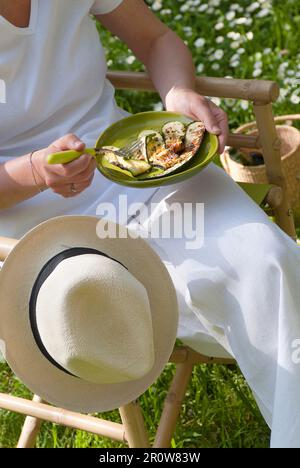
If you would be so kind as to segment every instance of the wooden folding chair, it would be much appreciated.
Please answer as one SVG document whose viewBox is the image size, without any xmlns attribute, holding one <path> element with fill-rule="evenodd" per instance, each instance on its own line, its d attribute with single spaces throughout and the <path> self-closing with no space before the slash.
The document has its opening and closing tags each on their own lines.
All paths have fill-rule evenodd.
<svg viewBox="0 0 300 468">
<path fill-rule="evenodd" d="M 296 240 L 296 235 L 294 223 L 281 166 L 280 149 L 280 141 L 277 136 L 272 109 L 272 103 L 278 98 L 279 88 L 275 82 L 260 80 L 241 80 L 220 78 L 198 77 L 197 82 L 197 89 L 199 93 L 206 96 L 249 100 L 253 105 L 258 131 L 258 136 L 230 134 L 228 144 L 236 148 L 260 148 L 264 156 L 268 178 L 270 185 L 262 188 L 259 196 L 267 201 L 276 222 L 289 236 Z M 18 444 L 18 448 L 33 447 L 41 425 L 44 420 L 86 431 L 128 443 L 129 447 L 149 447 L 149 441 L 140 407 L 138 402 L 133 402 L 119 409 L 122 421 L 122 425 L 94 417 L 72 412 L 43 403 L 38 396 L 34 396 L 32 401 L 5 394 L 0 394 L 0 408 L 27 415 Z M 175 348 L 170 359 L 177 367 L 165 402 L 154 444 L 155 448 L 169 447 L 180 410 L 194 366 L 199 363 L 222 364 L 231 364 L 236 362 L 232 359 L 224 359 L 201 355 L 185 346 Z M 117 89 L 128 89 L 144 91 L 154 91 L 154 85 L 145 73 L 121 72 L 108 72 L 108 78 Z M 0 238 L 0 261 L 5 259 L 17 241 L 5 238 Z"/>
</svg>

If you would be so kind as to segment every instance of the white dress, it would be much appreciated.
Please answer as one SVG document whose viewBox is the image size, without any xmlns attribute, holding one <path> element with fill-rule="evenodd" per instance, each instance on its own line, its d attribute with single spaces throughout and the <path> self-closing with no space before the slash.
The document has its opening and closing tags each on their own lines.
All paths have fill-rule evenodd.
<svg viewBox="0 0 300 468">
<path fill-rule="evenodd" d="M 91 188 L 75 198 L 66 199 L 47 191 L 12 208 L 0 212 L 0 235 L 17 238 L 34 226 L 48 218 L 66 214 L 102 214 L 107 203 L 119 206 L 120 195 L 126 195 L 128 204 L 136 202 L 156 204 L 156 210 L 137 224 L 137 219 L 119 213 L 131 227 L 149 229 L 169 212 L 171 205 L 189 203 L 193 212 L 197 203 L 204 203 L 204 245 L 194 250 L 186 249 L 186 239 L 170 238 L 147 239 L 167 266 L 176 286 L 180 307 L 180 320 L 178 335 L 184 342 L 200 352 L 217 356 L 234 356 L 253 391 L 260 408 L 272 431 L 271 446 L 276 447 L 300 447 L 300 294 L 300 250 L 248 197 L 221 169 L 212 164 L 191 180 L 170 187 L 143 190 L 129 189 L 112 184 L 97 173 Z M 89 146 L 93 146 L 99 134 L 110 124 L 127 114 L 116 106 L 111 85 L 105 80 L 106 68 L 103 49 L 89 12 L 106 13 L 118 6 L 123 0 L 54 0 L 50 1 L 32 0 L 30 26 L 24 29 L 16 28 L 0 17 L 0 78 L 5 94 L 0 100 L 0 163 L 38 148 L 47 146 L 61 135 L 74 131 Z"/>
</svg>

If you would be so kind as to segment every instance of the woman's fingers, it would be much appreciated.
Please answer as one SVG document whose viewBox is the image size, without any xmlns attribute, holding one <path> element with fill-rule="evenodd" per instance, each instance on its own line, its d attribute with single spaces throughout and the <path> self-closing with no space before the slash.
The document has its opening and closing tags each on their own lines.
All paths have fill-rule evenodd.
<svg viewBox="0 0 300 468">
<path fill-rule="evenodd" d="M 210 102 L 209 106 L 210 104 L 211 111 L 214 115 L 217 121 L 221 131 L 219 135 L 218 134 L 219 146 L 219 154 L 223 153 L 226 144 L 228 139 L 229 133 L 228 121 L 228 117 L 225 111 L 224 111 L 218 107 L 212 102 Z"/>
<path fill-rule="evenodd" d="M 53 147 L 53 152 L 63 151 L 68 150 L 72 150 L 83 151 L 85 147 L 85 144 L 74 134 L 70 133 L 60 138 L 53 143 L 50 147 L 52 149 Z"/>
<path fill-rule="evenodd" d="M 218 150 L 221 154 L 223 152 L 227 141 L 229 132 L 227 115 L 222 109 L 217 106 L 211 101 L 203 97 L 199 96 L 199 100 L 194 100 L 192 107 L 195 118 L 203 121 L 208 132 L 209 132 L 218 136 L 219 146 Z"/>
<path fill-rule="evenodd" d="M 84 154 L 77 159 L 67 164 L 59 164 L 51 166 L 50 171 L 59 176 L 67 179 L 69 178 L 73 178 L 78 175 L 82 173 L 91 165 L 95 164 L 94 157 L 88 154 Z"/>
<path fill-rule="evenodd" d="M 53 183 L 52 187 L 51 188 L 53 192 L 61 195 L 66 198 L 74 197 L 74 196 L 78 195 L 86 189 L 91 185 L 94 177 L 94 171 L 88 175 L 86 175 L 81 179 L 79 181 L 73 180 L 67 183 L 66 182 L 62 183 Z"/>
<path fill-rule="evenodd" d="M 92 176 L 94 176 L 94 173 L 97 166 L 94 158 L 92 158 L 90 162 L 86 168 L 81 172 L 75 175 L 75 176 L 71 178 L 73 183 L 79 183 L 83 182 L 87 180 Z"/>
<path fill-rule="evenodd" d="M 218 121 L 216 115 L 212 111 L 209 100 L 199 95 L 197 98 L 199 99 L 194 99 L 192 103 L 192 111 L 196 118 L 204 122 L 206 128 L 208 132 L 218 135 L 222 132 Z"/>
<path fill-rule="evenodd" d="M 90 186 L 92 182 L 92 178 L 89 180 L 78 184 L 74 183 L 65 184 L 63 185 L 53 186 L 52 189 L 53 192 L 62 196 L 65 198 L 69 198 L 77 196 L 85 190 Z"/>
</svg>

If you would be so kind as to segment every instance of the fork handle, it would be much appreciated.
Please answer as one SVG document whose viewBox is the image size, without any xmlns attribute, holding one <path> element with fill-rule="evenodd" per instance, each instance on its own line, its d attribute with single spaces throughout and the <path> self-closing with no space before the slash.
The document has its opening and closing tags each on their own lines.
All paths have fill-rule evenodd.
<svg viewBox="0 0 300 468">
<path fill-rule="evenodd" d="M 66 164 L 77 159 L 84 154 L 89 154 L 95 157 L 96 153 L 96 152 L 94 148 L 87 148 L 83 150 L 85 151 L 68 150 L 60 152 L 50 154 L 47 158 L 47 160 L 48 164 L 52 165 L 57 164 Z"/>
</svg>

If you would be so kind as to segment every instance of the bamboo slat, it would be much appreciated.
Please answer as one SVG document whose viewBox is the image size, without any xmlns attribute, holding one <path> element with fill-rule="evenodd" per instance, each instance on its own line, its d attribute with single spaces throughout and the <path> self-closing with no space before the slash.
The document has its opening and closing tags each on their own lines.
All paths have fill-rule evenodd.
<svg viewBox="0 0 300 468">
<path fill-rule="evenodd" d="M 261 145 L 269 183 L 282 187 L 282 202 L 274 211 L 277 224 L 289 235 L 294 239 L 297 239 L 291 206 L 287 193 L 287 186 L 283 175 L 280 152 L 280 140 L 277 135 L 271 103 L 267 105 L 254 105 L 254 108 Z"/>
<path fill-rule="evenodd" d="M 125 441 L 125 431 L 123 425 L 89 416 L 50 406 L 46 404 L 28 400 L 26 399 L 0 393 L 0 408 L 26 415 L 61 425 L 90 432 L 102 436 L 111 438 L 114 440 Z"/>
<path fill-rule="evenodd" d="M 189 362 L 186 362 L 182 364 L 178 364 L 169 390 L 165 400 L 162 414 L 156 435 L 153 447 L 156 448 L 169 448 L 171 443 L 172 436 L 175 430 L 177 421 L 186 392 L 187 387 L 193 371 L 193 364 Z"/>
<path fill-rule="evenodd" d="M 17 448 L 34 448 L 35 446 L 37 437 L 43 422 L 42 420 L 31 416 L 27 416 L 23 425 L 22 429 L 21 434 L 18 441 Z M 42 403 L 42 399 L 38 396 L 34 394 L 33 401 L 35 402 Z"/>
<path fill-rule="evenodd" d="M 138 400 L 119 408 L 119 410 L 125 431 L 126 440 L 127 440 L 130 448 L 149 448 L 150 446 L 149 439 L 146 430 L 143 417 L 140 406 Z"/>
<path fill-rule="evenodd" d="M 276 101 L 279 95 L 279 88 L 276 82 L 264 80 L 245 80 L 225 78 L 209 77 L 197 77 L 196 84 L 197 91 L 204 96 L 242 99 L 247 100 L 262 104 L 267 104 Z M 146 91 L 155 91 L 154 85 L 149 77 L 146 73 L 142 73 L 123 71 L 109 71 L 107 77 L 117 89 L 132 89 Z"/>
</svg>

